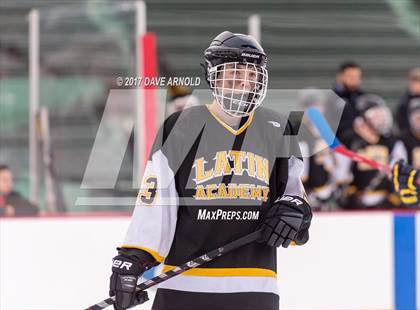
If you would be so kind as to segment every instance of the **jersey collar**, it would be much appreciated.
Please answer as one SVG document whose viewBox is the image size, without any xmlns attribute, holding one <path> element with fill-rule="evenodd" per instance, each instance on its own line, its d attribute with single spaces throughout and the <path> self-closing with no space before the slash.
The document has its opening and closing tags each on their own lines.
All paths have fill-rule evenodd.
<svg viewBox="0 0 420 310">
<path fill-rule="evenodd" d="M 237 135 L 239 135 L 248 128 L 252 121 L 254 114 L 254 112 L 252 112 L 249 116 L 247 121 L 237 130 L 234 129 L 227 124 L 222 120 L 215 114 L 209 109 L 209 105 L 206 105 L 206 107 L 209 112 L 219 124 L 231 133 L 236 136 Z"/>
</svg>

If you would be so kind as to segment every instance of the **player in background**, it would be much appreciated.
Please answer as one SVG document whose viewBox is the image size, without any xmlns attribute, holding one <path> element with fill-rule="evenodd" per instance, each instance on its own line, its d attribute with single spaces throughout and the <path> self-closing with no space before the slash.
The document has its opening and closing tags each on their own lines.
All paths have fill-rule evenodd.
<svg viewBox="0 0 420 310">
<path fill-rule="evenodd" d="M 411 69 L 408 76 L 408 81 L 407 90 L 401 98 L 397 107 L 396 114 L 396 119 L 398 126 L 401 132 L 409 128 L 408 114 L 408 105 L 411 100 L 416 98 L 420 98 L 420 67 Z"/>
<path fill-rule="evenodd" d="M 171 85 L 168 86 L 167 97 L 166 109 L 165 114 L 165 118 L 176 112 L 180 111 L 191 106 L 195 106 L 199 104 L 199 100 L 196 96 L 192 94 L 193 90 L 188 87 L 182 86 L 175 86 Z"/>
<path fill-rule="evenodd" d="M 400 138 L 402 142 L 403 142 L 407 152 L 407 163 L 400 162 L 393 167 L 393 180 L 395 191 L 399 193 L 402 206 L 409 206 L 407 207 L 419 206 L 418 192 L 419 193 L 420 180 L 416 180 L 420 177 L 419 168 L 420 170 L 420 98 L 414 98 L 409 101 L 407 110 L 408 128 L 401 133 Z"/>
<path fill-rule="evenodd" d="M 404 145 L 407 151 L 407 163 L 412 166 L 416 169 L 420 169 L 420 97 L 411 99 L 407 106 L 407 110 L 408 128 L 400 133 L 400 138 Z"/>
<path fill-rule="evenodd" d="M 299 141 L 299 145 L 302 152 L 304 163 L 304 171 L 302 179 L 305 189 L 308 195 L 308 199 L 313 210 L 326 210 L 330 209 L 330 201 L 336 188 L 331 172 L 334 168 L 334 159 L 331 151 L 323 139 L 319 136 L 318 132 L 305 115 L 300 128 L 303 132 L 303 139 Z M 311 107 L 315 107 L 325 114 L 326 99 L 326 95 L 323 91 L 313 88 L 301 90 L 298 96 L 299 106 L 304 109 Z M 310 157 L 309 154 L 315 154 Z"/>
<path fill-rule="evenodd" d="M 370 94 L 359 97 L 356 103 L 356 108 L 359 115 L 354 121 L 354 135 L 350 142 L 349 148 L 358 153 L 374 160 L 384 165 L 391 165 L 401 158 L 405 158 L 406 154 L 403 144 L 396 137 L 392 132 L 392 115 L 384 100 L 380 96 Z M 385 208 L 399 206 L 399 201 L 392 189 L 392 184 L 385 175 L 365 164 L 354 162 L 350 162 L 346 165 L 344 156 L 337 154 L 341 162 L 336 171 L 341 177 L 351 176 L 352 180 L 347 179 L 349 184 L 346 189 L 343 201 L 340 202 L 341 207 L 345 209 L 370 208 Z M 340 181 L 340 176 L 336 178 Z"/>
<path fill-rule="evenodd" d="M 268 78 L 266 67 L 267 57 L 259 43 L 250 36 L 225 31 L 217 36 L 204 52 L 206 77 L 214 97 L 213 104 L 192 107 L 172 114 L 161 127 L 145 170 L 142 186 L 125 240 L 113 262 L 110 290 L 111 295 L 116 295 L 115 309 L 125 309 L 145 300 L 146 293 L 139 295 L 134 294 L 136 281 L 144 271 L 163 262 L 165 271 L 261 228 L 264 234 L 260 241 L 242 247 L 202 266 L 190 270 L 159 285 L 152 308 L 156 310 L 184 310 L 188 309 L 213 310 L 279 310 L 279 300 L 276 276 L 276 246 L 288 247 L 291 242 L 301 245 L 309 240 L 309 227 L 312 215 L 300 178 L 304 165 L 299 157 L 297 142 L 290 138 L 294 136 L 290 122 L 276 112 L 260 107 L 266 93 Z"/>
</svg>

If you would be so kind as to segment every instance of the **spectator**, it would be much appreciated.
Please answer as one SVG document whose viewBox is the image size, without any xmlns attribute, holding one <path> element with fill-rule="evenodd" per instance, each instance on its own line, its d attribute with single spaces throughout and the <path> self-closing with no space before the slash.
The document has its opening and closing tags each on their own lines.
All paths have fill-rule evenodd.
<svg viewBox="0 0 420 310">
<path fill-rule="evenodd" d="M 0 165 L 0 217 L 27 216 L 32 216 L 37 215 L 39 211 L 38 207 L 31 203 L 20 195 L 20 194 L 13 190 L 13 176 L 11 171 L 9 167 L 5 165 Z"/>
<path fill-rule="evenodd" d="M 345 144 L 347 145 L 347 141 L 352 134 L 352 125 L 354 120 L 358 115 L 355 107 L 356 101 L 364 92 L 361 90 L 362 72 L 361 66 L 352 61 L 348 61 L 341 64 L 337 70 L 336 81 L 333 87 L 334 92 L 345 101 L 345 105 L 340 122 L 337 133 L 338 138 Z M 337 106 L 336 101 L 332 102 L 329 102 L 330 107 L 329 112 L 333 112 Z M 331 117 L 338 115 L 335 112 Z"/>
<path fill-rule="evenodd" d="M 405 93 L 400 100 L 397 108 L 396 115 L 397 123 L 400 131 L 404 131 L 409 129 L 408 109 L 408 105 L 411 100 L 415 98 L 420 98 L 420 66 L 411 70 L 409 74 L 408 85 L 407 89 Z"/>
</svg>

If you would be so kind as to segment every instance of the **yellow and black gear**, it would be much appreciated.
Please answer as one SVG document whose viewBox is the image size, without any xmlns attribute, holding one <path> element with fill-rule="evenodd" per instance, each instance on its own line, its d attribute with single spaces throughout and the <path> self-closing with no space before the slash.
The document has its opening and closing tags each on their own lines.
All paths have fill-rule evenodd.
<svg viewBox="0 0 420 310">
<path fill-rule="evenodd" d="M 405 164 L 403 160 L 401 160 L 395 164 L 393 168 L 393 179 L 394 190 L 399 194 L 402 204 L 406 206 L 420 206 L 419 202 L 420 174 L 418 169 L 414 169 L 412 166 Z"/>
</svg>

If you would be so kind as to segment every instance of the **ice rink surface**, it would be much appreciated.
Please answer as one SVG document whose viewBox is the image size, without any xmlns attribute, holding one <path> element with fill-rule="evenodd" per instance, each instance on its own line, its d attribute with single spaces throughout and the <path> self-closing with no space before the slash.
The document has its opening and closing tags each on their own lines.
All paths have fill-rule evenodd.
<svg viewBox="0 0 420 310">
<path fill-rule="evenodd" d="M 7 310 L 17 309 L 21 310 L 83 309 L 107 297 L 111 264 L 111 260 L 116 254 L 115 249 L 122 241 L 129 222 L 129 217 L 78 217 L 26 219 L 12 219 L 0 220 L 0 271 L 1 275 L 0 308 Z M 282 309 L 394 309 L 394 240 L 392 227 L 394 214 L 390 212 L 357 212 L 347 213 L 340 212 L 328 214 L 315 214 L 311 231 L 311 241 L 305 246 L 279 250 L 278 263 L 278 276 Z M 419 252 L 420 231 L 419 226 L 420 211 L 416 213 L 417 257 L 420 257 Z M 150 309 L 152 302 L 150 301 L 135 309 Z M 418 282 L 420 269 L 417 265 L 417 296 L 420 296 Z M 152 301 L 154 294 L 153 290 L 148 294 Z M 305 298 L 301 298 L 304 291 Z"/>
</svg>

